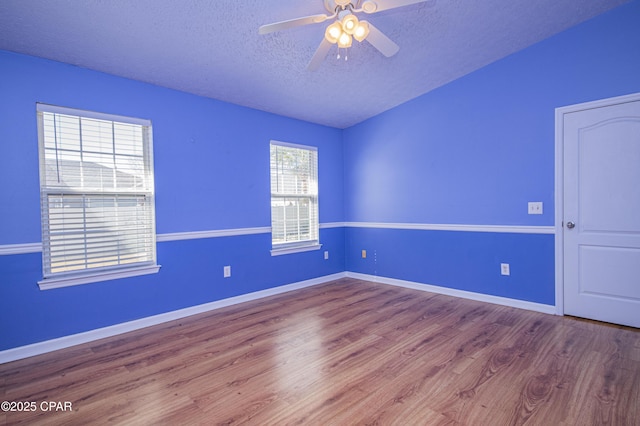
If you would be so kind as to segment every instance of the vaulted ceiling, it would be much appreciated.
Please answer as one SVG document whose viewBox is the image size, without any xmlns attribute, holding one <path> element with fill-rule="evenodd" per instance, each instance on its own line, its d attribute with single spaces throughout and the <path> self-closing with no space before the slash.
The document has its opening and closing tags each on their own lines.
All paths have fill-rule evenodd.
<svg viewBox="0 0 640 426">
<path fill-rule="evenodd" d="M 111 74 L 338 128 L 349 127 L 626 2 L 620 0 L 432 0 L 367 15 L 366 19 L 401 47 L 397 55 L 387 58 L 367 42 L 354 42 L 348 53 L 348 60 L 337 59 L 337 48 L 333 46 L 318 70 L 308 71 L 307 65 L 321 41 L 329 21 L 263 35 L 258 35 L 258 28 L 264 24 L 328 12 L 323 0 L 82 0 L 1 0 L 0 5 L 0 49 L 41 57 Z M 390 0 L 374 0 L 381 5 Z M 352 0 L 356 8 L 361 0 Z"/>
</svg>

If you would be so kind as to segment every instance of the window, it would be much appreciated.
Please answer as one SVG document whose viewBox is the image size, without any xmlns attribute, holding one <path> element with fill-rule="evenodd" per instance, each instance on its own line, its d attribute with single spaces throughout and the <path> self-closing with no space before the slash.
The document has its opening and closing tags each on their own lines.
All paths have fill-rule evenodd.
<svg viewBox="0 0 640 426">
<path fill-rule="evenodd" d="M 154 191 L 150 121 L 109 115 L 42 104 L 37 104 L 40 169 L 41 213 L 43 252 L 43 279 L 39 284 L 42 289 L 52 288 L 156 272 L 160 268 L 156 264 Z"/>
<path fill-rule="evenodd" d="M 319 249 L 318 201 L 317 148 L 272 141 L 270 147 L 271 195 L 272 239 L 272 255 Z"/>
</svg>

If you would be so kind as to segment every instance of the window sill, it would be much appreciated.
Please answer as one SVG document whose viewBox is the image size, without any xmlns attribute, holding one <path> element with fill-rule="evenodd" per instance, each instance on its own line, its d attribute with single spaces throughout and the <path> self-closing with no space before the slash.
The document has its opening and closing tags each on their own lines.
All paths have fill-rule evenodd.
<svg viewBox="0 0 640 426">
<path fill-rule="evenodd" d="M 276 256 L 289 254 L 303 252 L 319 250 L 322 246 L 322 244 L 313 244 L 311 245 L 298 246 L 292 247 L 280 248 L 276 248 L 271 250 L 271 256 Z"/>
<path fill-rule="evenodd" d="M 148 265 L 118 270 L 98 272 L 88 275 L 84 274 L 80 276 L 71 276 L 51 278 L 44 279 L 38 282 L 40 290 L 48 290 L 52 289 L 98 282 L 150 274 L 156 273 L 160 270 L 160 265 Z"/>
</svg>

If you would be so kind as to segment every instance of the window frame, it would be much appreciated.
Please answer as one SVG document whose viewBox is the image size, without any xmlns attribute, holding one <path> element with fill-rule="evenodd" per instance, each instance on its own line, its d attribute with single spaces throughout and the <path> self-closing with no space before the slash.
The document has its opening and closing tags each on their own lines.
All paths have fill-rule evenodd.
<svg viewBox="0 0 640 426">
<path fill-rule="evenodd" d="M 317 147 L 291 143 L 274 140 L 271 140 L 269 145 L 270 171 L 270 201 L 271 223 L 271 255 L 275 256 L 303 252 L 318 250 L 323 246 L 320 242 L 319 215 L 319 193 L 318 170 L 319 159 Z M 313 187 L 310 194 L 298 194 L 276 193 L 273 190 L 274 186 L 272 181 L 274 174 L 271 161 L 272 150 L 274 146 L 309 151 L 313 156 L 314 162 L 310 176 Z M 278 243 L 274 242 L 274 210 L 273 205 L 274 199 L 282 199 L 289 197 L 294 197 L 300 199 L 308 199 L 310 208 L 309 219 L 308 223 L 310 231 L 316 238 Z M 298 226 L 300 225 L 300 221 L 298 221 Z"/>
<path fill-rule="evenodd" d="M 36 103 L 40 183 L 43 270 L 43 279 L 38 281 L 39 289 L 44 290 L 156 273 L 161 267 L 157 264 L 156 241 L 155 206 L 152 124 L 150 120 L 96 112 L 41 103 Z M 141 188 L 119 190 L 115 188 L 93 188 L 89 190 L 80 186 L 71 186 L 67 187 L 50 185 L 47 181 L 47 165 L 45 140 L 45 114 L 56 114 L 111 122 L 113 126 L 120 124 L 140 126 L 142 131 L 142 157 L 145 185 Z M 135 227 L 133 235 L 140 238 L 138 231 L 144 233 L 147 250 L 140 253 L 146 253 L 145 260 L 111 266 L 93 267 L 69 271 L 51 272 L 46 265 L 51 265 L 51 240 L 46 228 L 52 219 L 49 198 L 56 195 L 61 197 L 78 198 L 85 204 L 93 197 L 103 198 L 112 197 L 117 203 L 118 197 L 131 198 L 139 197 L 145 200 L 143 206 L 134 210 L 137 214 L 147 214 L 144 226 Z M 83 156 L 88 152 L 81 145 L 76 152 Z M 86 216 L 81 222 L 86 232 L 87 222 Z M 57 156 L 62 148 L 56 147 L 54 151 Z M 84 254 L 85 261 L 92 259 Z M 86 238 L 87 232 L 81 234 Z M 78 124 L 80 132 L 82 124 Z M 117 249 L 118 257 L 121 249 Z"/>
</svg>

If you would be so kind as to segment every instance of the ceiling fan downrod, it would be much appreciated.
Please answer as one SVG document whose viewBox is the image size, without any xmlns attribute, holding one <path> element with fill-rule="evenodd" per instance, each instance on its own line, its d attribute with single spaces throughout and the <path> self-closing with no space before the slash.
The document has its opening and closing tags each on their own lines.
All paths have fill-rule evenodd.
<svg viewBox="0 0 640 426">
<path fill-rule="evenodd" d="M 354 7 L 350 0 L 325 0 L 325 8 L 330 12 L 337 13 L 346 9 L 353 10 Z"/>
</svg>

